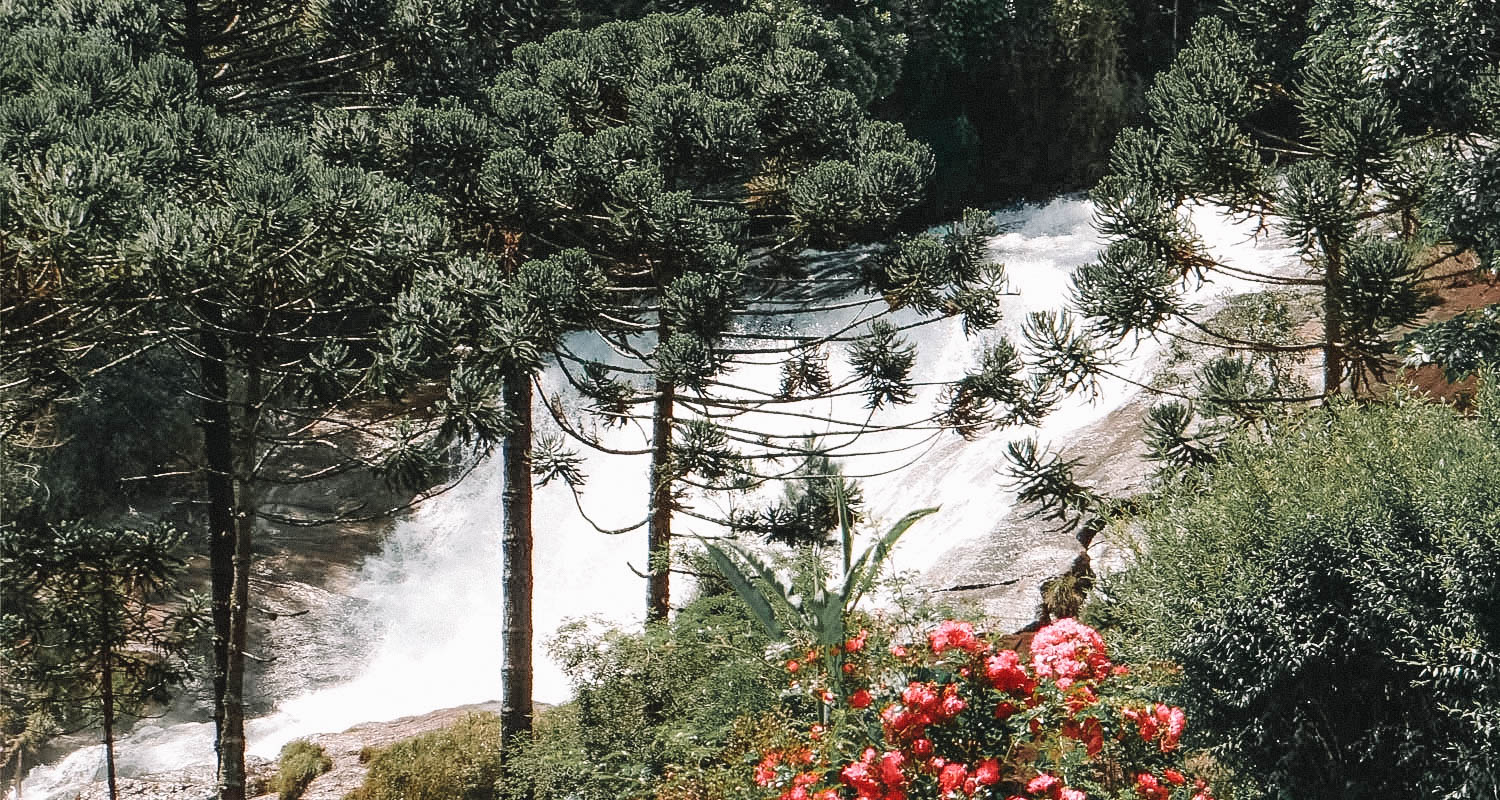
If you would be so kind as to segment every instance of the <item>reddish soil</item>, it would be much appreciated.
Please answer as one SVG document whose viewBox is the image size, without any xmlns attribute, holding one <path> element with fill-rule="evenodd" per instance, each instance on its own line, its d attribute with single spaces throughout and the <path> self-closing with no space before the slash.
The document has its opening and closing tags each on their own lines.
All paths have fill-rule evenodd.
<svg viewBox="0 0 1500 800">
<path fill-rule="evenodd" d="M 1500 275 L 1485 275 L 1476 273 L 1473 253 L 1465 253 L 1437 264 L 1428 272 L 1431 286 L 1439 302 L 1423 316 L 1422 322 L 1435 322 L 1450 319 L 1464 312 L 1500 303 Z M 1401 377 L 1405 384 L 1436 400 L 1453 403 L 1460 407 L 1466 407 L 1473 396 L 1476 379 L 1471 377 L 1455 382 L 1447 381 L 1441 367 L 1434 364 L 1404 370 Z"/>
</svg>

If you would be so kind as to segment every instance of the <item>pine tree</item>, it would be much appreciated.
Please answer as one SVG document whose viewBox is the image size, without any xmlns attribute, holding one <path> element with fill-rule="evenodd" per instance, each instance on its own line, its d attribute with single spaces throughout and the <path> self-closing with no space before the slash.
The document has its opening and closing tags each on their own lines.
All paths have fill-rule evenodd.
<svg viewBox="0 0 1500 800">
<path fill-rule="evenodd" d="M 1196 26 L 1191 43 L 1147 93 L 1151 124 L 1122 133 L 1111 156 L 1111 172 L 1094 191 L 1099 229 L 1111 240 L 1098 261 L 1075 274 L 1074 296 L 1093 333 L 1105 342 L 1163 332 L 1192 346 L 1218 349 L 1198 378 L 1207 401 L 1251 419 L 1266 402 L 1312 399 L 1269 378 L 1257 360 L 1322 353 L 1324 396 L 1361 390 L 1384 378 L 1395 363 L 1394 333 L 1413 325 L 1429 304 L 1426 289 L 1435 231 L 1420 215 L 1445 157 L 1402 96 L 1367 70 L 1364 47 L 1375 16 L 1341 15 L 1332 2 L 1294 9 L 1279 3 L 1233 3 L 1227 21 L 1209 17 Z M 1188 289 L 1217 277 L 1246 281 L 1271 289 L 1314 295 L 1320 309 L 1320 335 L 1300 340 L 1293 331 L 1260 326 L 1235 331 L 1198 318 L 1186 298 Z M 1306 274 L 1275 274 L 1260 265 L 1223 262 L 1204 244 L 1189 221 L 1189 209 L 1203 206 L 1240 217 L 1260 218 L 1299 246 Z"/>
<path fill-rule="evenodd" d="M 559 439 L 532 440 L 530 384 L 543 359 L 553 359 L 609 426 L 637 417 L 652 430 L 650 496 L 649 619 L 667 613 L 670 522 L 688 474 L 717 483 L 743 474 L 732 440 L 754 435 L 715 423 L 729 413 L 772 412 L 811 397 L 868 394 L 873 408 L 910 399 L 912 358 L 896 326 L 870 327 L 896 307 L 967 314 L 975 330 L 992 323 L 1001 274 L 983 258 L 988 225 L 982 214 L 967 218 L 944 239 L 908 238 L 857 267 L 811 270 L 798 255 L 808 245 L 836 246 L 881 235 L 916 200 L 928 175 L 927 154 L 893 126 L 868 120 L 860 110 L 876 87 L 867 64 L 825 56 L 841 49 L 837 27 L 800 14 L 781 19 L 750 13 L 722 18 L 693 14 L 605 24 L 585 32 L 566 31 L 514 49 L 513 67 L 499 74 L 481 102 L 410 103 L 376 122 L 355 115 L 326 117 L 332 158 L 379 165 L 430 195 L 452 225 L 459 258 L 410 296 L 412 326 L 392 347 L 394 364 L 447 381 L 449 432 L 501 442 L 509 479 L 504 499 L 507 601 L 506 735 L 527 727 L 530 701 L 520 690 L 530 635 L 517 632 L 528 604 L 530 489 L 522 486 L 527 469 L 538 479 L 581 483 L 580 458 Z M 733 399 L 738 411 L 710 411 L 738 390 L 716 378 L 735 360 L 785 360 L 782 390 Z M 871 306 L 846 329 L 825 337 L 770 334 L 794 314 L 842 304 Z M 623 357 L 609 364 L 578 358 L 564 332 L 589 328 Z M 834 387 L 820 368 L 830 347 L 858 350 L 862 373 Z M 811 453 L 799 438 L 776 441 L 760 458 L 805 460 Z M 604 448 L 548 404 L 545 409 L 567 436 Z M 990 384 L 953 401 L 956 408 L 973 409 L 999 389 Z M 503 297 L 529 297 L 530 318 L 513 315 Z M 838 300 L 861 286 L 888 294 L 889 299 Z"/>
<path fill-rule="evenodd" d="M 114 363 L 151 350 L 169 352 L 191 367 L 180 389 L 201 400 L 202 452 L 189 461 L 202 471 L 208 514 L 215 647 L 214 680 L 221 797 L 243 797 L 243 675 L 252 531 L 258 515 L 255 486 L 268 461 L 291 448 L 327 443 L 329 430 L 351 425 L 331 413 L 373 386 L 366 380 L 381 327 L 417 264 L 439 248 L 443 228 L 395 182 L 318 159 L 294 126 L 278 128 L 245 117 L 272 111 L 235 105 L 245 86 L 292 104 L 283 91 L 298 88 L 298 70 L 266 72 L 268 50 L 238 62 L 228 56 L 233 47 L 255 48 L 274 31 L 290 65 L 313 50 L 298 50 L 286 8 L 248 29 L 256 34 L 195 49 L 190 22 L 207 4 L 68 4 L 38 10 L 7 28 L 5 163 L 15 189 L 7 198 L 4 267 L 8 293 L 4 374 L 39 377 L 33 401 L 8 418 L 7 431 L 22 430 L 56 398 L 90 376 L 78 373 L 79 354 L 116 352 Z M 278 105 L 276 118 L 293 124 L 299 114 Z"/>
<path fill-rule="evenodd" d="M 179 610 L 162 613 L 155 606 L 169 596 L 184 562 L 178 554 L 186 536 L 166 526 L 144 529 L 110 529 L 71 523 L 42 529 L 0 528 L 0 572 L 6 575 L 0 630 L 7 693 L 21 690 L 7 700 L 60 721 L 63 726 L 98 724 L 104 746 L 109 797 L 117 797 L 114 742 L 118 718 L 140 714 L 149 702 L 162 700 L 167 689 L 184 681 L 199 622 L 193 598 L 178 597 Z"/>
</svg>

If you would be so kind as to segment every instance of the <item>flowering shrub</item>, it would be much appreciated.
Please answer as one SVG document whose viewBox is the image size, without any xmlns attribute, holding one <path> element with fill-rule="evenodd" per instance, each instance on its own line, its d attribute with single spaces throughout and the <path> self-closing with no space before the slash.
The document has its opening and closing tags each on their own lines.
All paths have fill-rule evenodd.
<svg viewBox="0 0 1500 800">
<path fill-rule="evenodd" d="M 1097 631 L 1066 618 L 1041 629 L 1030 644 L 1029 659 L 1015 649 L 1000 649 L 966 622 L 947 620 L 928 633 L 925 643 L 872 648 L 870 631 L 863 631 L 842 645 L 786 662 L 792 696 L 821 705 L 820 721 L 787 746 L 759 752 L 753 782 L 778 800 L 1084 800 L 1095 798 L 1146 800 L 1214 800 L 1206 783 L 1185 775 L 1180 744 L 1187 720 L 1182 710 L 1141 698 L 1126 666 L 1113 664 Z"/>
</svg>

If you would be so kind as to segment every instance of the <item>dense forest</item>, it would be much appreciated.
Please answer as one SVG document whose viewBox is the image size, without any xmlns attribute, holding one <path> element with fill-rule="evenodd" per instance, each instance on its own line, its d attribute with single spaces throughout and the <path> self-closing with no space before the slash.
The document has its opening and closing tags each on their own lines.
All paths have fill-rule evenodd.
<svg viewBox="0 0 1500 800">
<path fill-rule="evenodd" d="M 283 698 L 251 697 L 263 606 L 256 561 L 264 532 L 395 518 L 450 491 L 490 458 L 504 474 L 494 506 L 503 565 L 490 587 L 503 603 L 499 712 L 362 753 L 360 800 L 921 800 L 1500 797 L 1500 375 L 1493 261 L 1500 239 L 1500 4 L 1483 0 L 294 0 L 11 0 L 0 7 L 0 775 L 11 788 L 83 732 L 104 744 L 103 792 L 126 797 L 114 742 L 194 690 L 211 698 L 213 797 L 300 796 L 332 764 L 316 743 L 293 741 L 268 781 L 247 768 L 247 711 Z M 1080 559 L 1040 585 L 1034 625 L 1017 631 L 885 568 L 935 508 L 885 520 L 870 512 L 858 464 L 934 442 L 977 440 L 1010 428 L 994 509 L 1077 537 Z M 603 632 L 580 623 L 540 641 L 534 627 L 539 486 L 587 497 L 591 457 L 638 457 L 642 520 L 599 535 L 642 534 L 640 626 Z M 1026 277 L 994 257 L 997 209 L 1064 195 L 1086 198 L 1101 248 L 1068 279 L 1066 306 L 1008 319 L 1002 308 Z M 1132 431 L 1142 478 L 1124 490 L 1083 477 L 1088 465 L 1032 427 L 1108 382 L 1147 397 Z M 1200 226 L 1216 217 L 1283 247 L 1292 265 L 1232 258 Z M 935 380 L 924 332 L 949 324 L 972 346 L 961 369 Z M 533 652 L 542 646 L 570 677 L 571 701 L 535 704 Z M 1121 568 L 1094 570 L 1089 547 L 1107 539 L 1129 555 Z M 1163 347 L 1146 379 L 1125 363 L 1144 341 Z M 337 497 L 327 514 L 285 500 L 295 490 Z"/>
</svg>

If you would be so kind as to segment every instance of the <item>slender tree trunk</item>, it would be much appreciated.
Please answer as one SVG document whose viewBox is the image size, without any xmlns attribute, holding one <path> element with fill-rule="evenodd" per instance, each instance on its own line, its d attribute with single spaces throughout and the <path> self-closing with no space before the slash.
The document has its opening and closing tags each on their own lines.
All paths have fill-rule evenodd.
<svg viewBox="0 0 1500 800">
<path fill-rule="evenodd" d="M 647 595 L 647 623 L 668 619 L 670 608 L 670 561 L 673 475 L 672 456 L 672 428 L 674 417 L 675 387 L 671 382 L 657 381 L 655 386 L 656 396 L 653 412 L 653 437 L 650 475 L 651 485 L 648 526 Z"/>
<path fill-rule="evenodd" d="M 219 800 L 246 800 L 244 705 L 245 654 L 248 636 L 249 581 L 252 564 L 252 544 L 255 521 L 255 480 L 258 434 L 262 420 L 261 353 L 259 343 L 251 346 L 246 367 L 246 401 L 244 405 L 242 427 L 235 459 L 238 488 L 234 519 L 233 582 L 230 603 L 230 620 L 219 767 Z M 258 323 L 251 329 L 260 331 Z"/>
<path fill-rule="evenodd" d="M 103 740 L 105 750 L 108 796 L 112 800 L 117 800 L 118 794 L 114 742 L 114 710 L 115 702 L 113 688 L 113 669 L 111 647 L 106 644 L 101 648 L 101 693 Z"/>
<path fill-rule="evenodd" d="M 216 332 L 206 332 L 201 337 L 200 375 L 203 388 L 202 420 L 204 439 L 209 526 L 213 668 L 215 747 L 218 763 L 222 764 L 224 752 L 225 705 L 231 633 L 231 599 L 234 581 L 234 557 L 236 540 L 233 441 L 225 347 Z"/>
<path fill-rule="evenodd" d="M 1341 250 L 1338 244 L 1325 241 L 1323 247 L 1326 259 L 1324 281 L 1324 330 L 1323 334 L 1324 366 L 1323 387 L 1325 398 L 1330 398 L 1339 392 L 1345 369 L 1342 338 L 1343 328 Z"/>
<path fill-rule="evenodd" d="M 530 377 L 524 370 L 517 369 L 506 372 L 502 389 L 504 403 L 515 419 L 502 444 L 502 457 L 505 474 L 505 487 L 503 497 L 504 526 L 502 536 L 503 566 L 503 643 L 501 733 L 503 758 L 508 756 L 508 746 L 517 735 L 531 732 L 533 718 L 532 630 L 533 560 L 531 451 L 532 437 L 532 399 Z"/>
<path fill-rule="evenodd" d="M 231 606 L 231 619 L 225 687 L 223 700 L 224 714 L 220 735 L 219 782 L 219 800 L 246 800 L 244 708 L 243 699 L 245 652 L 247 637 L 248 588 L 251 559 L 251 527 L 254 523 L 253 517 L 237 514 L 233 564 L 234 579 Z"/>
</svg>

